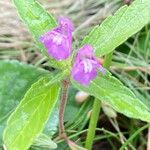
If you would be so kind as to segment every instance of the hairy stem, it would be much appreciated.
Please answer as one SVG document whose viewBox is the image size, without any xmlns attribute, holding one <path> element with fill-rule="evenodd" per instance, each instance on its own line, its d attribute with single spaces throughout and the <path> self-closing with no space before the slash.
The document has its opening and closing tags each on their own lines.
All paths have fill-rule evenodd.
<svg viewBox="0 0 150 150">
<path fill-rule="evenodd" d="M 95 135 L 96 128 L 99 117 L 100 109 L 101 105 L 101 101 L 95 98 L 92 110 L 92 113 L 89 124 L 88 131 L 85 144 L 85 148 L 88 148 L 86 149 L 91 150 L 92 148 L 93 142 Z M 104 68 L 109 69 L 110 65 L 112 60 L 113 52 L 110 53 L 105 56 L 104 65 L 103 63 Z"/>
<path fill-rule="evenodd" d="M 61 99 L 59 111 L 59 137 L 62 138 L 67 142 L 68 142 L 68 139 L 65 132 L 64 123 L 64 114 L 67 101 L 68 95 L 69 81 L 67 80 L 63 80 L 62 85 L 63 83 L 62 92 Z"/>
</svg>

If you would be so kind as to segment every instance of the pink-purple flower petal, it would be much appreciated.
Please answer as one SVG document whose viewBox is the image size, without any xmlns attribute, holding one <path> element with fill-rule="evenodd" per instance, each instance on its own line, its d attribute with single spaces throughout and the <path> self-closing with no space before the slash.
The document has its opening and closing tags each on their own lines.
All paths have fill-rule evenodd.
<svg viewBox="0 0 150 150">
<path fill-rule="evenodd" d="M 55 28 L 54 29 L 49 31 L 43 35 L 41 36 L 39 40 L 43 43 L 48 52 L 49 55 L 55 59 L 60 61 L 63 60 L 67 59 L 71 54 L 72 46 L 72 39 L 73 25 L 71 21 L 69 19 L 65 18 L 60 18 L 59 21 L 59 26 Z"/>
<path fill-rule="evenodd" d="M 84 45 L 78 52 L 76 58 L 75 57 L 75 62 L 72 69 L 72 75 L 73 79 L 80 83 L 81 84 L 85 86 L 89 85 L 91 80 L 95 79 L 97 75 L 97 71 L 99 70 L 103 74 L 105 74 L 105 70 L 98 61 L 95 57 L 93 53 L 93 49 L 92 46 L 88 45 Z"/>
</svg>

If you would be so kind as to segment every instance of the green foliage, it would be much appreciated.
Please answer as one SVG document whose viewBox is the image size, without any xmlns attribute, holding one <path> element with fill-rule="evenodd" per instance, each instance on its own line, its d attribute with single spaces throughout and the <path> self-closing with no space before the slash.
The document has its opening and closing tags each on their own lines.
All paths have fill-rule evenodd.
<svg viewBox="0 0 150 150">
<path fill-rule="evenodd" d="M 36 40 L 44 33 L 53 28 L 56 26 L 56 22 L 54 18 L 46 11 L 42 7 L 37 1 L 33 0 L 14 0 L 14 3 L 18 11 L 18 12 L 25 23 L 28 27 L 33 36 Z"/>
<path fill-rule="evenodd" d="M 2 126 L 0 126 L 0 130 L 3 130 L 7 118 L 22 98 L 22 100 L 16 109 L 9 118 L 4 134 L 4 142 L 8 150 L 27 150 L 33 143 L 37 149 L 41 146 L 47 146 L 52 148 L 56 148 L 56 144 L 52 141 L 48 142 L 48 138 L 46 135 L 40 136 L 42 131 L 49 136 L 51 136 L 57 131 L 58 117 L 58 101 L 60 89 L 59 81 L 60 81 L 68 76 L 70 67 L 70 60 L 62 61 L 64 62 L 57 61 L 49 57 L 45 48 L 39 41 L 40 36 L 57 25 L 55 20 L 48 12 L 44 10 L 36 0 L 14 0 L 14 3 L 21 17 L 29 29 L 39 47 L 44 55 L 48 57 L 52 66 L 63 70 L 63 72 L 59 73 L 55 76 L 50 75 L 48 78 L 46 75 L 50 72 L 41 70 L 31 66 L 24 65 L 14 61 L 11 63 L 7 61 L 0 62 L 0 100 L 1 104 L 0 115 Z M 81 44 L 91 44 L 94 48 L 97 56 L 101 56 L 110 53 L 118 46 L 148 23 L 150 19 L 150 0 L 136 0 L 129 6 L 125 6 L 118 10 L 114 15 L 107 18 L 100 26 L 96 26 L 87 37 L 86 36 Z M 82 86 L 71 79 L 72 84 L 80 90 L 87 92 L 91 95 L 111 106 L 118 112 L 122 113 L 127 116 L 149 122 L 150 120 L 150 115 L 149 108 L 133 94 L 131 90 L 126 87 L 117 79 L 107 72 L 105 76 L 100 75 L 94 80 L 91 83 L 88 87 Z M 78 131 L 82 130 L 89 118 L 88 118 L 87 113 L 91 108 L 92 101 L 87 101 L 81 106 L 75 106 L 74 99 L 75 92 L 69 92 L 73 95 L 71 95 L 67 105 L 65 120 L 67 122 L 66 127 L 69 129 L 78 129 Z M 75 144 L 73 148 L 80 149 Z M 111 58 L 105 62 L 109 64 Z M 38 80 L 41 76 L 46 76 L 42 78 Z M 47 120 L 49 123 L 46 125 Z M 67 114 L 68 112 L 72 113 Z"/>
<path fill-rule="evenodd" d="M 17 61 L 12 61 L 2 60 L 4 61 L 0 61 L 0 132 L 0 144 L 2 144 L 2 136 L 3 130 L 6 124 L 6 120 L 7 120 L 9 116 L 19 103 L 30 86 L 35 82 L 41 77 L 48 74 L 49 72 L 42 69 L 39 69 L 30 65 L 24 64 Z"/>
<path fill-rule="evenodd" d="M 114 77 L 108 72 L 107 73 L 105 76 L 99 76 L 94 80 L 91 83 L 88 87 L 82 86 L 74 81 L 72 80 L 73 85 L 77 87 L 79 89 L 85 91 L 94 96 L 98 99 L 104 102 L 109 104 L 111 106 L 118 112 L 122 113 L 127 116 L 149 122 L 150 120 L 150 113 L 148 107 L 137 98 L 136 97 L 131 91 L 131 90 L 124 86 L 119 80 Z"/>
<path fill-rule="evenodd" d="M 112 51 L 118 46 L 128 39 L 131 36 L 137 32 L 143 27 L 150 21 L 150 1 L 148 0 L 136 0 L 129 6 L 125 6 L 119 9 L 113 16 L 109 16 L 108 18 L 104 20 L 102 24 L 97 26 L 91 31 L 87 37 L 85 37 L 82 43 L 82 45 L 87 43 L 92 45 L 96 51 L 95 52 L 97 56 L 101 56 L 107 54 Z"/>
<path fill-rule="evenodd" d="M 47 51 L 44 47 L 43 44 L 39 42 L 39 37 L 46 32 L 50 30 L 56 26 L 56 22 L 52 15 L 50 14 L 44 9 L 42 7 L 36 0 L 13 0 L 16 7 L 18 11 L 18 12 L 23 20 L 27 26 L 29 28 L 30 32 L 34 38 L 40 49 L 43 54 L 48 57 L 50 61 L 50 65 L 51 65 L 54 67 L 62 69 L 62 68 L 64 65 L 65 67 L 67 62 L 61 62 L 57 61 L 54 59 L 50 58 L 48 54 L 47 55 Z"/>
<path fill-rule="evenodd" d="M 32 85 L 32 86 L 25 95 L 21 102 L 18 106 L 16 110 L 14 112 L 10 117 L 7 123 L 7 126 L 4 133 L 4 144 L 5 142 L 7 148 L 13 150 L 26 150 L 38 136 L 42 131 L 47 121 L 49 116 L 52 112 L 56 104 L 59 97 L 60 87 L 59 83 L 55 84 L 51 84 L 45 85 L 48 83 L 49 79 L 50 78 L 46 77 L 39 80 L 39 81 Z"/>
<path fill-rule="evenodd" d="M 145 60 L 148 64 L 148 61 L 150 57 L 150 52 L 149 54 L 150 48 L 150 41 L 149 43 L 150 39 L 150 27 L 148 26 L 147 26 L 142 30 L 144 31 L 141 31 L 138 37 L 138 41 L 134 48 L 134 50 L 135 48 L 137 52 L 137 49 L 139 53 L 143 56 L 145 57 L 143 58 L 147 58 Z"/>
<path fill-rule="evenodd" d="M 31 149 L 36 150 L 42 150 L 40 149 L 49 150 L 56 149 L 57 148 L 57 144 L 50 139 L 49 136 L 45 135 L 46 134 L 42 134 L 36 139 L 35 140 L 33 144 L 33 146 L 31 146 L 30 150 L 33 150 Z"/>
<path fill-rule="evenodd" d="M 49 139 L 51 137 L 57 132 L 58 128 L 58 124 L 59 118 L 58 119 L 59 106 L 57 103 L 50 116 L 51 117 L 49 117 L 44 129 L 43 132 L 45 135 L 49 136 Z M 39 138 L 42 139 L 42 138 L 43 137 Z"/>
</svg>

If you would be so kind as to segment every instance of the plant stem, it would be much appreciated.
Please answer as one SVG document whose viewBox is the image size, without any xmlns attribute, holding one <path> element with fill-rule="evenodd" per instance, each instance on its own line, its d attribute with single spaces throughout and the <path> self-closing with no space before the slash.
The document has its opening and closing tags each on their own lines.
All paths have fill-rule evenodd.
<svg viewBox="0 0 150 150">
<path fill-rule="evenodd" d="M 59 137 L 62 138 L 67 142 L 68 142 L 68 139 L 65 132 L 64 123 L 64 114 L 67 101 L 68 94 L 69 82 L 68 80 L 63 80 L 63 84 L 62 91 L 61 99 L 59 113 Z"/>
<path fill-rule="evenodd" d="M 92 146 L 95 135 L 96 128 L 99 117 L 100 109 L 101 105 L 101 101 L 95 98 L 92 110 L 92 112 L 89 124 L 88 131 L 85 144 L 85 148 L 88 148 L 86 149 L 91 150 L 92 148 Z M 104 65 L 103 63 L 104 68 L 108 69 L 111 63 L 112 58 L 113 54 L 113 52 L 110 53 L 105 56 Z"/>
<path fill-rule="evenodd" d="M 97 99 L 95 99 L 94 102 L 92 112 L 90 121 L 88 129 L 88 133 L 86 139 L 85 148 L 88 148 L 86 149 L 91 150 L 93 142 L 95 135 L 95 133 L 96 129 L 95 131 L 97 124 L 97 122 L 99 117 L 101 102 Z"/>
</svg>

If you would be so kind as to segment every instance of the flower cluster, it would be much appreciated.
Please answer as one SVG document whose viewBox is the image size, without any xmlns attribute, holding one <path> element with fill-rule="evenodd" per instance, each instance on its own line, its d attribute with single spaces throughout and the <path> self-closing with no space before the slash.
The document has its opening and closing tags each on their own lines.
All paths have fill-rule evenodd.
<svg viewBox="0 0 150 150">
<path fill-rule="evenodd" d="M 65 18 L 60 18 L 59 21 L 59 26 L 41 36 L 40 39 L 40 40 L 44 45 L 47 50 L 48 50 L 48 54 L 53 58 L 59 61 L 67 59 L 71 54 L 72 48 L 72 33 L 74 28 L 72 23 L 69 19 Z M 75 60 L 71 73 L 74 80 L 75 80 L 79 83 L 85 86 L 89 85 L 91 80 L 95 79 L 97 75 L 97 71 L 99 71 L 103 74 L 105 74 L 105 71 L 101 64 L 98 61 L 94 55 L 93 52 L 94 51 L 92 46 L 88 44 L 86 44 L 81 48 L 79 49 L 77 54 Z"/>
</svg>

